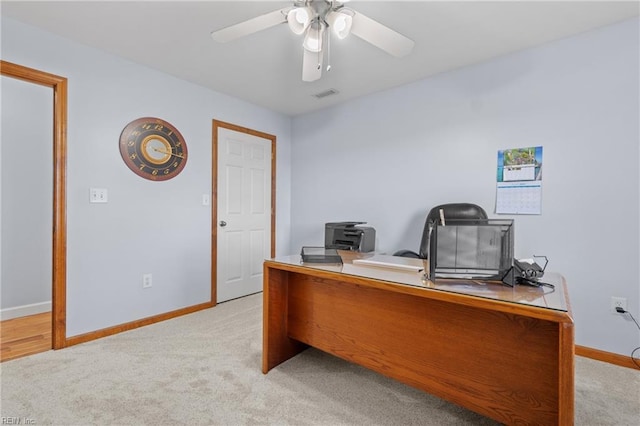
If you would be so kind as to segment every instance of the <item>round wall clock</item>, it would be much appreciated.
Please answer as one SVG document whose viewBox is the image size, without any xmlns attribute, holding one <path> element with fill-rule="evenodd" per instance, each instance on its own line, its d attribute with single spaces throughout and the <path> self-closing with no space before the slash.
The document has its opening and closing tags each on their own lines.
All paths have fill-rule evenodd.
<svg viewBox="0 0 640 426">
<path fill-rule="evenodd" d="M 155 181 L 161 181 L 170 179 L 178 175 L 185 166 L 187 159 L 187 147 L 183 137 L 176 128 L 169 123 L 159 118 L 145 117 L 133 121 L 124 128 L 120 136 L 120 152 L 125 163 L 133 172 L 144 178 Z"/>
</svg>

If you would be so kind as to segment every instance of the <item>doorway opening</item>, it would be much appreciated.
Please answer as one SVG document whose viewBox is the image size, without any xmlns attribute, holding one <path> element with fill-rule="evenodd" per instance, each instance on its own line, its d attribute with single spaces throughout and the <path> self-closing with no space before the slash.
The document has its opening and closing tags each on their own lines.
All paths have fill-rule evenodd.
<svg viewBox="0 0 640 426">
<path fill-rule="evenodd" d="M 0 72 L 2 76 L 13 78 L 51 88 L 53 97 L 53 189 L 52 258 L 52 288 L 51 301 L 52 307 L 50 315 L 51 337 L 50 348 L 59 349 L 66 346 L 66 163 L 67 93 L 67 79 L 62 77 L 9 62 L 0 60 Z"/>
</svg>

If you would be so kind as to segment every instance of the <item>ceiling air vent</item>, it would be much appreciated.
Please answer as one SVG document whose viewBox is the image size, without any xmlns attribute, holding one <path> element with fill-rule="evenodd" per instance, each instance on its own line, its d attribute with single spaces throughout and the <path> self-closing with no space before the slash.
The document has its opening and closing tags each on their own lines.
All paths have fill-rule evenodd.
<svg viewBox="0 0 640 426">
<path fill-rule="evenodd" d="M 329 89 L 324 91 L 313 95 L 315 97 L 318 99 L 320 99 L 340 93 L 337 90 L 333 89 Z"/>
</svg>

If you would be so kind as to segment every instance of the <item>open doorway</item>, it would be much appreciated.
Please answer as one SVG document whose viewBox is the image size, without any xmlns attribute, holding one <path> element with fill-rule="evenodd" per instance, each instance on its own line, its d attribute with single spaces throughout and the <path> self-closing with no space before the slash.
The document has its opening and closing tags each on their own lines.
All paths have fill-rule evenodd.
<svg viewBox="0 0 640 426">
<path fill-rule="evenodd" d="M 51 181 L 51 192 L 47 202 L 51 204 L 49 225 L 51 233 L 46 242 L 52 247 L 48 252 L 51 259 L 46 267 L 50 268 L 51 296 L 51 308 L 48 321 L 50 333 L 43 333 L 28 328 L 22 331 L 37 334 L 35 340 L 43 339 L 50 335 L 50 342 L 45 347 L 57 349 L 64 347 L 66 340 L 66 136 L 67 82 L 66 78 L 25 67 L 4 61 L 0 61 L 0 70 L 3 78 L 17 79 L 29 83 L 52 88 L 50 99 L 53 105 L 52 144 L 49 154 Z M 29 157 L 11 160 L 30 168 Z M 30 346 L 42 351 L 42 345 L 26 345 L 22 355 L 28 354 Z M 17 180 L 11 183 L 19 189 L 15 193 L 20 193 L 21 176 L 17 176 Z M 12 152 L 4 146 L 13 140 L 3 140 L 3 152 Z M 3 334 L 3 343 L 2 360 L 10 358 L 5 356 L 5 339 Z M 42 317 L 32 324 L 37 328 L 42 326 Z M 3 263 L 5 258 L 4 254 L 9 248 L 3 245 Z M 24 342 L 34 341 L 27 336 L 23 337 Z M 11 340 L 17 342 L 22 340 L 14 335 Z M 17 346 L 15 345 L 12 358 L 16 357 Z M 29 235 L 29 229 L 24 229 L 25 238 Z M 3 211 L 11 207 L 2 205 Z M 4 228 L 2 234 L 4 239 Z"/>
</svg>

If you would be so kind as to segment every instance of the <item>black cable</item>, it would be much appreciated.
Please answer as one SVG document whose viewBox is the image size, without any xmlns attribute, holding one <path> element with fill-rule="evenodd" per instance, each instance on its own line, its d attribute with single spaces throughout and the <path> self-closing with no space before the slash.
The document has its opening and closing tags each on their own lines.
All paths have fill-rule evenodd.
<svg viewBox="0 0 640 426">
<path fill-rule="evenodd" d="M 616 307 L 616 312 L 620 313 L 621 314 L 628 314 L 634 322 L 640 331 L 640 325 L 629 311 L 627 311 L 620 307 Z M 638 369 L 640 369 L 640 365 L 634 356 L 635 352 L 640 350 L 640 346 L 634 349 L 631 353 L 631 360 Z"/>
<path fill-rule="evenodd" d="M 553 289 L 556 287 L 552 284 L 540 281 L 536 278 L 535 278 L 516 277 L 516 282 L 519 284 L 527 285 L 535 287 L 540 287 L 545 286 Z"/>
</svg>

